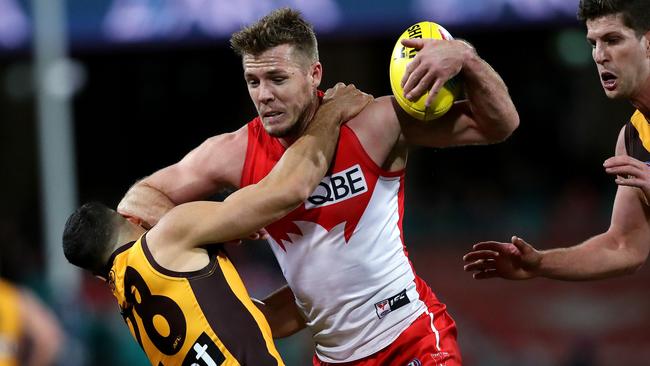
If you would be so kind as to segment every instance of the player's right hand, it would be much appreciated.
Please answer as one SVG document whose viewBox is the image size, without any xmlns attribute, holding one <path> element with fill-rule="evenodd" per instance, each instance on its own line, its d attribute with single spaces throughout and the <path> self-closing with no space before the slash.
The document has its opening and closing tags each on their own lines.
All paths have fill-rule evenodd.
<svg viewBox="0 0 650 366">
<path fill-rule="evenodd" d="M 513 280 L 521 280 L 534 278 L 541 263 L 542 254 L 532 246 L 517 236 L 513 236 L 510 243 L 499 242 L 493 241 L 481 242 L 474 245 L 472 251 L 468 252 L 462 259 L 469 264 L 464 265 L 464 270 L 468 272 L 474 272 L 473 277 L 476 279 L 484 279 L 498 277 Z"/>
<path fill-rule="evenodd" d="M 412 39 L 404 39 L 400 42 L 406 47 L 417 49 L 418 52 L 413 60 L 407 66 L 401 82 L 405 97 L 412 101 L 416 101 L 427 92 L 429 92 L 425 105 L 429 107 L 444 84 L 449 80 L 461 72 L 465 61 L 474 50 L 468 43 L 458 40 Z"/>
<path fill-rule="evenodd" d="M 603 165 L 607 173 L 616 177 L 615 181 L 618 185 L 623 186 L 635 187 L 641 189 L 646 199 L 646 204 L 650 204 L 650 166 L 646 163 L 626 155 L 620 155 L 609 158 L 603 164 Z"/>
<path fill-rule="evenodd" d="M 340 117 L 340 123 L 342 124 L 353 118 L 358 114 L 370 103 L 374 100 L 374 97 L 357 89 L 353 84 L 346 85 L 343 83 L 339 82 L 332 88 L 328 89 L 325 93 L 321 107 L 329 108 L 335 113 L 339 113 Z"/>
</svg>

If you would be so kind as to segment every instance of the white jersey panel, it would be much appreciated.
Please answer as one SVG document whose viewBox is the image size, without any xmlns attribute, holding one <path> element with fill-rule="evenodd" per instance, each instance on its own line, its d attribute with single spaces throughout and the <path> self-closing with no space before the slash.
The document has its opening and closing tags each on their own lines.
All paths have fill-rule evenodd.
<svg viewBox="0 0 650 366">
<path fill-rule="evenodd" d="M 282 240 L 278 243 L 271 239 L 273 250 L 285 276 L 297 299 L 297 304 L 309 321 L 308 325 L 314 335 L 317 356 L 325 362 L 344 362 L 356 360 L 372 354 L 389 345 L 426 309 L 416 290 L 415 275 L 403 247 L 399 225 L 399 203 L 400 177 L 379 177 L 369 202 L 348 242 L 346 242 L 344 232 L 346 222 L 341 222 L 329 231 L 317 223 L 305 221 L 294 221 L 303 235 L 288 233 L 290 241 Z"/>
</svg>

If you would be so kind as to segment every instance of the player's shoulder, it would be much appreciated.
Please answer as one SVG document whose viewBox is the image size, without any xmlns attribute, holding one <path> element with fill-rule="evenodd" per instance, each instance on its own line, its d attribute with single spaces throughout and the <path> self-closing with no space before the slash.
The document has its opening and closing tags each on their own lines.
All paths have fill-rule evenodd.
<svg viewBox="0 0 650 366">
<path fill-rule="evenodd" d="M 202 145 L 205 145 L 209 147 L 215 147 L 221 144 L 226 143 L 235 143 L 243 139 L 247 138 L 249 126 L 247 124 L 235 131 L 218 134 L 207 138 Z"/>
<path fill-rule="evenodd" d="M 203 156 L 208 156 L 213 158 L 217 156 L 221 156 L 240 153 L 242 149 L 245 149 L 247 145 L 248 135 L 248 126 L 246 125 L 235 131 L 220 134 L 209 137 L 206 139 L 197 147 L 195 152 Z"/>
<path fill-rule="evenodd" d="M 391 96 L 382 96 L 375 99 L 370 103 L 356 116 L 346 123 L 356 132 L 358 130 L 374 130 L 384 128 L 391 124 L 398 124 L 397 117 L 392 101 L 393 97 Z"/>
<path fill-rule="evenodd" d="M 186 243 L 189 231 L 187 222 L 193 220 L 192 214 L 191 210 L 186 209 L 193 203 L 186 203 L 175 207 L 162 217 L 160 221 L 146 233 L 146 242 L 150 252 L 156 260 L 166 256 L 167 252 L 179 253 L 190 248 Z"/>
</svg>

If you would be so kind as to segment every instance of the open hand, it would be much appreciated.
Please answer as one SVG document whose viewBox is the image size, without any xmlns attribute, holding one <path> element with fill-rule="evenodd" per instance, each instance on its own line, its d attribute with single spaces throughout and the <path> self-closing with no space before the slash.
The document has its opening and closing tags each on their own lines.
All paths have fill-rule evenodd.
<svg viewBox="0 0 650 366">
<path fill-rule="evenodd" d="M 482 242 L 474 245 L 472 251 L 468 252 L 463 258 L 464 261 L 469 263 L 464 266 L 464 270 L 468 272 L 474 272 L 473 277 L 476 279 L 483 279 L 497 277 L 514 280 L 520 280 L 532 278 L 536 276 L 536 270 L 539 266 L 541 261 L 541 253 L 522 239 L 515 236 L 513 236 L 510 243 L 506 243 L 493 241 Z"/>
</svg>

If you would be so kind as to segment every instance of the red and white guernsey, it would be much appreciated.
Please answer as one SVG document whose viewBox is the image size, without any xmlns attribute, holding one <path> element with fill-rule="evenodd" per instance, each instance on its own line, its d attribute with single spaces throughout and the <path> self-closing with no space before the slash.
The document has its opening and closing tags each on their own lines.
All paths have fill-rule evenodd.
<svg viewBox="0 0 650 366">
<path fill-rule="evenodd" d="M 404 247 L 402 227 L 404 194 L 404 171 L 388 172 L 377 166 L 366 153 L 353 131 L 345 125 L 341 129 L 337 152 L 328 174 L 305 203 L 281 220 L 267 227 L 270 237 L 270 243 L 286 279 L 294 294 L 312 332 L 318 357 L 325 362 L 348 362 L 368 356 L 391 344 L 416 318 L 431 306 L 440 305 L 428 286 L 415 274 Z M 270 172 L 286 150 L 279 141 L 266 133 L 260 120 L 256 118 L 248 124 L 248 144 L 241 182 L 242 187 L 258 182 Z"/>
</svg>

